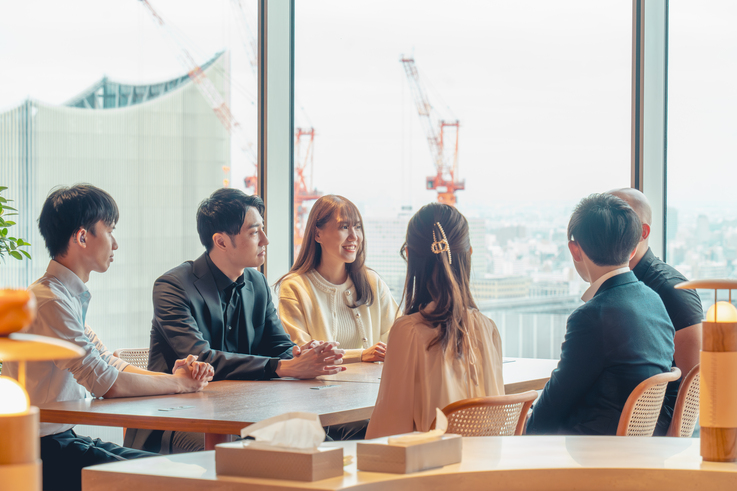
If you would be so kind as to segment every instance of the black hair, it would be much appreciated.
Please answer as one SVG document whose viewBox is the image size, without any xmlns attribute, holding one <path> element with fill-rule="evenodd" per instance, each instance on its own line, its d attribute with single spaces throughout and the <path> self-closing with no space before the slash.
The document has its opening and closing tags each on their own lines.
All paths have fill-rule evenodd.
<svg viewBox="0 0 737 491">
<path fill-rule="evenodd" d="M 44 203 L 38 221 L 40 233 L 44 239 L 47 250 L 52 258 L 59 256 L 63 257 L 68 252 L 69 240 L 81 229 L 86 229 L 95 236 L 95 226 L 100 220 L 110 227 L 118 223 L 119 211 L 117 205 L 113 198 L 105 191 L 89 184 L 77 184 L 70 187 L 58 187 L 51 191 Z"/>
<path fill-rule="evenodd" d="M 244 222 L 249 207 L 255 207 L 263 217 L 264 209 L 263 201 L 257 196 L 250 196 L 239 190 L 231 188 L 222 188 L 214 192 L 211 196 L 200 203 L 196 214 L 197 230 L 202 244 L 208 252 L 213 248 L 213 234 L 218 233 L 225 233 L 231 238 L 239 234 Z"/>
<path fill-rule="evenodd" d="M 568 224 L 568 239 L 577 242 L 589 258 L 598 266 L 613 266 L 627 263 L 633 250 L 637 247 L 642 234 L 642 224 L 635 211 L 623 200 L 610 194 L 593 194 L 583 199 L 576 207 Z"/>
</svg>

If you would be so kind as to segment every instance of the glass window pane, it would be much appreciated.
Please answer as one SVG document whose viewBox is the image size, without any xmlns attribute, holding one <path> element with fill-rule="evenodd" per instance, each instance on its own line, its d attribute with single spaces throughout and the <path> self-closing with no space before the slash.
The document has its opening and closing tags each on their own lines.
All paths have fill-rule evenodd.
<svg viewBox="0 0 737 491">
<path fill-rule="evenodd" d="M 152 314 L 151 292 L 155 278 L 186 260 L 196 259 L 204 250 L 196 232 L 195 213 L 199 202 L 223 185 L 247 188 L 244 179 L 254 175 L 257 149 L 256 0 L 206 2 L 171 0 L 149 0 L 153 11 L 140 1 L 100 2 L 93 0 L 54 1 L 40 0 L 32 2 L 3 2 L 0 9 L 0 61 L 5 75 L 0 94 L 0 185 L 10 188 L 2 196 L 14 200 L 20 211 L 18 223 L 11 231 L 32 243 L 30 262 L 7 259 L 0 267 L 0 286 L 25 288 L 44 273 L 49 260 L 36 224 L 44 200 L 53 187 L 88 182 L 111 193 L 121 210 L 115 234 L 119 245 L 112 267 L 104 274 L 93 274 L 88 285 L 94 296 L 86 319 L 110 349 L 148 346 Z"/>
<path fill-rule="evenodd" d="M 423 205 L 438 198 L 438 182 L 428 186 L 428 178 L 437 177 L 438 143 L 442 132 L 445 164 L 451 169 L 457 156 L 456 180 L 464 182 L 464 189 L 456 192 L 457 207 L 470 221 L 473 249 L 473 292 L 480 307 L 500 326 L 506 355 L 557 358 L 567 315 L 575 308 L 586 285 L 576 276 L 566 245 L 565 231 L 572 208 L 584 195 L 630 185 L 631 4 L 620 2 L 586 2 L 374 1 L 368 9 L 355 2 L 325 0 L 316 8 L 309 2 L 296 2 L 295 126 L 314 131 L 306 195 L 341 194 L 356 203 L 364 216 L 369 266 L 377 270 L 399 300 L 406 270 L 399 253 L 409 217 Z M 312 197 L 301 201 L 297 219 L 307 215 Z M 430 118 L 423 116 L 424 100 L 431 105 Z M 419 85 L 412 75 L 415 67 L 419 74 Z"/>
<path fill-rule="evenodd" d="M 710 0 L 706 2 L 671 4 L 669 30 L 668 158 L 667 261 L 690 279 L 719 278 L 734 278 L 737 258 L 737 204 L 734 198 L 734 187 L 737 123 L 737 93 L 734 87 L 734 80 L 737 74 L 737 5 L 727 0 Z M 713 292 L 700 292 L 705 311 L 713 302 Z"/>
</svg>

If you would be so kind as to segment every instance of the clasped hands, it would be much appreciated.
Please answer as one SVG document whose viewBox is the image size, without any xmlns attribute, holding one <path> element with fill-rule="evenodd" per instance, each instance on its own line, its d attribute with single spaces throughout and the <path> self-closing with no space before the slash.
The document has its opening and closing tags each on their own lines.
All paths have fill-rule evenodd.
<svg viewBox="0 0 737 491">
<path fill-rule="evenodd" d="M 189 354 L 186 359 L 180 359 L 176 361 L 172 370 L 172 374 L 179 376 L 190 378 L 193 382 L 199 382 L 199 390 L 201 390 L 214 378 L 214 368 L 209 363 L 203 362 L 197 362 L 198 356 Z"/>
<path fill-rule="evenodd" d="M 334 341 L 326 342 L 313 340 L 301 346 L 295 345 L 293 348 L 293 358 L 280 360 L 276 372 L 279 377 L 291 377 L 303 379 L 309 379 L 321 375 L 331 375 L 345 370 L 345 367 L 339 366 L 345 353 L 343 349 L 338 349 L 339 343 Z"/>
</svg>

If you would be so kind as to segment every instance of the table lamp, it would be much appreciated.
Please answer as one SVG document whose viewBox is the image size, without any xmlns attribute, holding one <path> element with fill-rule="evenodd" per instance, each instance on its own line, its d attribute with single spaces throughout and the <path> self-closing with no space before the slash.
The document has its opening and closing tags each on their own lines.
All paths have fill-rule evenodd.
<svg viewBox="0 0 737 491">
<path fill-rule="evenodd" d="M 18 332 L 28 326 L 35 317 L 36 305 L 35 297 L 29 292 L 22 290 L 0 290 L 0 362 L 18 362 L 18 381 L 6 376 L 0 375 L 0 434 L 2 438 L 0 445 L 0 481 L 2 489 L 35 490 L 41 491 L 42 479 L 39 442 L 39 409 L 31 406 L 25 387 L 25 361 L 44 361 L 60 359 L 71 359 L 83 356 L 85 352 L 79 347 L 67 342 L 43 336 L 25 334 Z"/>
<path fill-rule="evenodd" d="M 700 357 L 700 385 L 699 414 L 701 449 L 701 455 L 704 461 L 717 462 L 737 462 L 737 310 L 731 303 L 731 289 L 737 289 L 737 280 L 715 280 L 705 279 L 683 282 L 674 287 L 680 289 L 714 289 L 714 303 L 707 312 L 706 319 L 703 323 L 702 346 Z M 729 302 L 717 301 L 717 292 L 717 290 L 729 290 Z"/>
</svg>

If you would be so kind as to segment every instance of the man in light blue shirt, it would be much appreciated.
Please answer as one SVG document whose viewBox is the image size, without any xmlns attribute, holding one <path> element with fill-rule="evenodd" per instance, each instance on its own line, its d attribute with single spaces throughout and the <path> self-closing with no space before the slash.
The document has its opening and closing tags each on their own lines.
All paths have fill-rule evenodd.
<svg viewBox="0 0 737 491">
<path fill-rule="evenodd" d="M 79 345 L 86 353 L 81 359 L 28 363 L 26 380 L 29 396 L 33 405 L 86 398 L 87 390 L 95 397 L 122 397 L 156 395 L 200 391 L 215 373 L 209 364 L 197 362 L 194 356 L 178 361 L 171 375 L 139 369 L 113 356 L 85 322 L 91 294 L 85 284 L 91 272 L 106 272 L 118 247 L 112 233 L 119 216 L 116 203 L 108 193 L 91 185 L 77 185 L 70 188 L 59 188 L 51 193 L 44 204 L 39 220 L 39 228 L 52 259 L 45 274 L 29 288 L 38 300 L 37 316 L 27 332 L 61 339 Z M 81 489 L 81 469 L 86 466 L 155 455 L 76 435 L 72 425 L 41 423 L 41 457 L 43 461 L 43 489 Z M 7 374 L 17 378 L 18 370 L 17 364 L 9 362 L 3 367 Z"/>
</svg>

